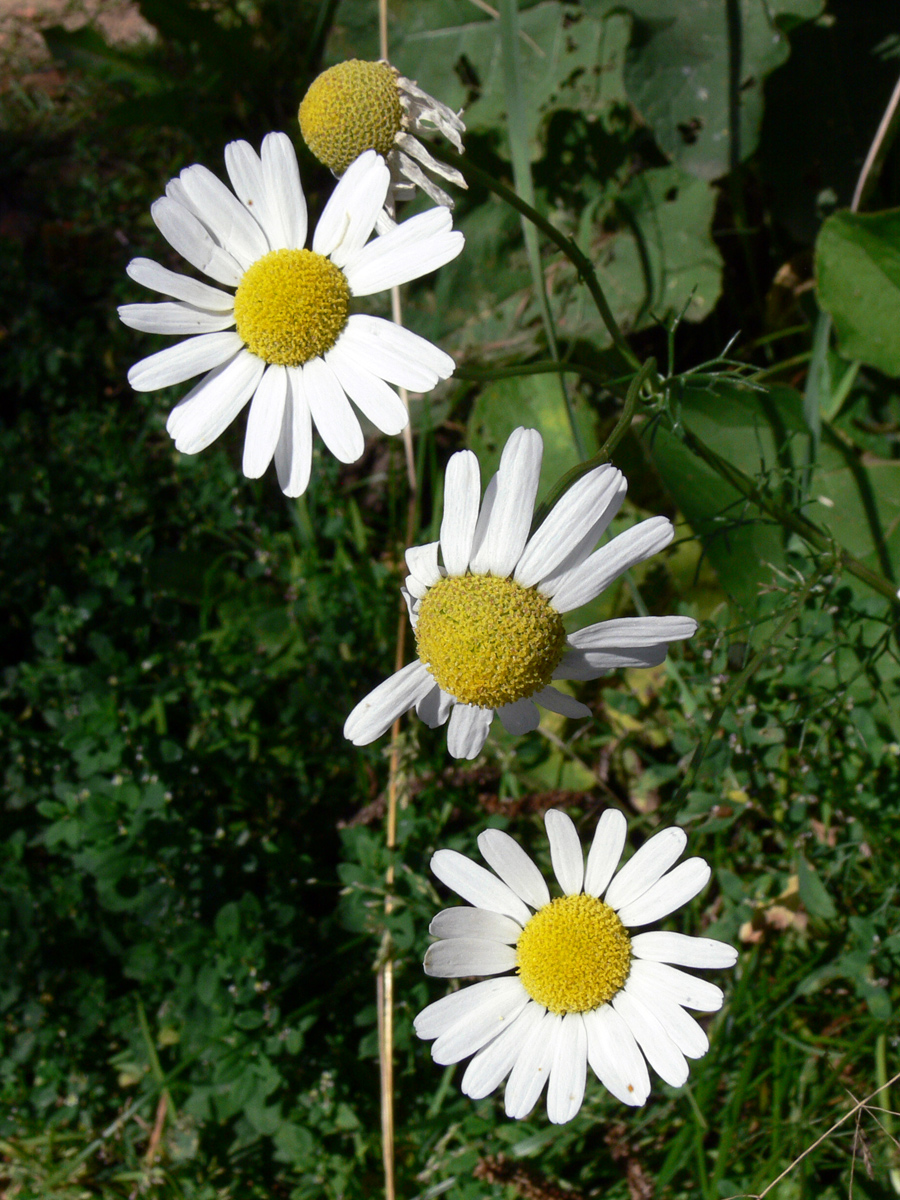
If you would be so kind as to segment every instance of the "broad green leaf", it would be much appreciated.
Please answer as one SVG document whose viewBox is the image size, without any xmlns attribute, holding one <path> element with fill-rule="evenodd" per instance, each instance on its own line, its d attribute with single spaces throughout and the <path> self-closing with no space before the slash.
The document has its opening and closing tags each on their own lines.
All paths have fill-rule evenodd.
<svg viewBox="0 0 900 1200">
<path fill-rule="evenodd" d="M 837 910 L 831 897 L 814 867 L 801 857 L 798 863 L 798 882 L 800 898 L 808 912 L 812 915 L 827 920 L 832 920 L 837 914 Z"/>
<path fill-rule="evenodd" d="M 832 317 L 842 353 L 849 358 L 860 359 L 892 376 L 900 375 L 900 209 L 860 215 L 848 211 L 836 213 L 823 224 L 816 246 L 816 265 L 819 303 Z"/>
</svg>

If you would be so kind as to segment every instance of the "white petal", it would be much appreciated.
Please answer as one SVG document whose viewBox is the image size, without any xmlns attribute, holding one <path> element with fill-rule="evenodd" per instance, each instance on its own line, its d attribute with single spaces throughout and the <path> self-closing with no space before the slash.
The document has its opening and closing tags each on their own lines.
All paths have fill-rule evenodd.
<svg viewBox="0 0 900 1200">
<path fill-rule="evenodd" d="M 660 991 L 652 977 L 645 977 L 640 970 L 645 964 L 634 962 L 625 989 L 645 1004 L 652 1012 L 670 1038 L 687 1058 L 697 1059 L 703 1056 L 709 1048 L 708 1038 L 700 1025 L 669 995 Z"/>
<path fill-rule="evenodd" d="M 687 860 L 671 871 L 645 892 L 617 909 L 618 914 L 625 925 L 631 928 L 647 924 L 658 920 L 679 908 L 700 892 L 708 883 L 711 872 L 709 865 L 702 858 L 696 857 Z"/>
<path fill-rule="evenodd" d="M 534 1107 L 548 1079 L 556 1053 L 556 1045 L 562 1024 L 561 1016 L 547 1012 L 539 1023 L 530 1032 L 522 1047 L 507 1084 L 505 1092 L 505 1110 L 508 1117 L 519 1119 L 526 1117 Z"/>
<path fill-rule="evenodd" d="M 219 366 L 237 355 L 243 347 L 243 342 L 236 333 L 226 332 L 202 335 L 173 345 L 134 364 L 128 372 L 128 380 L 134 391 L 145 392 L 172 385 Z"/>
<path fill-rule="evenodd" d="M 591 710 L 588 706 L 568 695 L 548 686 L 533 694 L 531 698 L 534 702 L 553 712 L 572 719 L 592 716 Z"/>
<path fill-rule="evenodd" d="M 478 847 L 485 860 L 502 880 L 526 903 L 534 909 L 539 909 L 550 902 L 550 893 L 542 874 L 529 856 L 513 838 L 498 829 L 486 829 L 478 837 Z"/>
<path fill-rule="evenodd" d="M 245 350 L 224 365 L 209 372 L 170 413 L 167 423 L 167 430 L 173 438 L 177 449 L 184 454 L 194 454 L 207 447 L 227 428 L 247 403 L 261 379 L 265 363 Z"/>
<path fill-rule="evenodd" d="M 124 304 L 118 308 L 119 319 L 128 327 L 143 332 L 176 335 L 193 335 L 221 331 L 235 324 L 233 312 L 208 312 L 177 301 L 170 302 Z"/>
<path fill-rule="evenodd" d="M 172 271 L 149 259 L 137 257 L 128 264 L 126 272 L 134 281 L 147 288 L 202 309 L 212 311 L 229 312 L 233 311 L 234 295 Z"/>
<path fill-rule="evenodd" d="M 621 534 L 562 577 L 550 593 L 545 584 L 540 590 L 550 596 L 554 607 L 560 612 L 567 612 L 591 601 L 627 570 L 649 558 L 669 544 L 674 536 L 674 528 L 668 519 L 660 516 L 648 519 Z"/>
<path fill-rule="evenodd" d="M 585 873 L 584 892 L 599 899 L 610 882 L 621 857 L 627 833 L 627 822 L 623 814 L 617 810 L 608 809 L 600 817 L 588 855 Z"/>
<path fill-rule="evenodd" d="M 453 698 L 443 691 L 438 685 L 434 684 L 430 691 L 417 702 L 416 709 L 417 716 L 431 728 L 438 728 L 447 722 L 454 704 Z"/>
<path fill-rule="evenodd" d="M 446 939 L 451 938 L 481 939 L 510 944 L 515 944 L 522 932 L 522 927 L 507 916 L 481 908 L 465 906 L 459 906 L 436 913 L 429 926 L 429 931 L 433 936 Z"/>
<path fill-rule="evenodd" d="M 219 282 L 237 288 L 243 275 L 243 270 L 235 257 L 218 245 L 198 218 L 187 208 L 166 196 L 155 201 L 151 206 L 151 216 L 164 237 L 186 260 L 205 274 Z"/>
<path fill-rule="evenodd" d="M 480 1099 L 494 1091 L 510 1071 L 520 1055 L 522 1047 L 528 1040 L 532 1032 L 540 1022 L 546 1010 L 533 1001 L 529 1001 L 520 1014 L 502 1033 L 478 1052 L 465 1071 L 461 1084 L 462 1093 L 474 1099 Z"/>
<path fill-rule="evenodd" d="M 275 249 L 277 244 L 273 237 L 275 229 L 267 208 L 261 161 L 258 154 L 246 141 L 238 140 L 226 145 L 224 154 L 226 169 L 237 199 L 253 216 L 264 232 L 270 248 Z"/>
<path fill-rule="evenodd" d="M 552 574 L 578 546 L 591 526 L 606 510 L 616 496 L 622 477 L 620 472 L 609 464 L 602 464 L 576 481 L 558 501 L 529 541 L 516 568 L 514 577 L 522 586 L 531 587 Z"/>
<path fill-rule="evenodd" d="M 435 851 L 430 864 L 432 872 L 446 885 L 471 904 L 510 917 L 524 927 L 532 915 L 520 898 L 503 882 L 490 872 L 458 852 L 447 849 Z"/>
<path fill-rule="evenodd" d="M 650 1094 L 650 1082 L 646 1063 L 628 1026 L 615 1010 L 607 1004 L 596 1010 L 582 1014 L 587 1035 L 587 1053 L 590 1066 L 601 1082 L 617 1099 L 631 1106 L 642 1106 Z"/>
<path fill-rule="evenodd" d="M 616 651 L 651 648 L 659 644 L 689 638 L 696 632 L 697 622 L 690 618 L 678 616 L 658 617 L 616 618 L 585 627 L 569 635 L 567 640 L 569 645 L 585 652 Z"/>
<path fill-rule="evenodd" d="M 512 1025 L 530 1002 L 528 995 L 517 979 L 507 979 L 508 989 L 496 997 L 485 998 L 477 1008 L 472 1009 L 441 1035 L 432 1047 L 432 1059 L 442 1065 L 454 1063 L 480 1049 L 486 1044 L 494 1040 Z"/>
<path fill-rule="evenodd" d="M 512 994 L 512 985 L 517 986 L 520 992 L 525 992 L 517 979 L 504 978 L 486 980 L 450 993 L 429 1005 L 416 1016 L 413 1023 L 417 1036 L 424 1040 L 431 1040 L 440 1036 L 458 1022 L 479 1009 L 486 1003 L 495 1002 Z"/>
<path fill-rule="evenodd" d="M 448 576 L 464 575 L 468 568 L 481 497 L 480 469 L 477 457 L 471 451 L 465 450 L 451 455 L 446 467 L 440 542 L 441 552 Z"/>
<path fill-rule="evenodd" d="M 545 815 L 545 826 L 550 845 L 551 860 L 556 877 L 564 893 L 568 895 L 581 893 L 584 877 L 584 857 L 581 842 L 574 824 L 567 814 L 559 810 L 549 809 Z"/>
<path fill-rule="evenodd" d="M 676 932 L 652 931 L 635 935 L 631 940 L 631 946 L 634 956 L 639 959 L 698 968 L 729 968 L 737 962 L 738 951 L 730 945 L 715 939 L 691 936 Z"/>
<path fill-rule="evenodd" d="M 274 455 L 278 482 L 284 494 L 290 497 L 298 497 L 304 492 L 309 482 L 312 452 L 312 426 L 309 410 L 302 387 L 302 372 L 295 368 L 287 368 L 287 392 L 281 431 Z"/>
<path fill-rule="evenodd" d="M 515 947 L 506 944 L 479 939 L 454 938 L 436 942 L 427 948 L 424 963 L 425 973 L 433 977 L 448 978 L 499 974 L 515 969 L 517 959 Z"/>
<path fill-rule="evenodd" d="M 204 223 L 219 243 L 246 269 L 269 251 L 269 245 L 260 225 L 223 182 L 203 165 L 197 164 L 180 171 L 179 179 L 194 211 L 200 214 Z"/>
<path fill-rule="evenodd" d="M 593 680 L 616 669 L 635 668 L 647 668 L 659 665 L 664 661 L 668 652 L 668 643 L 661 643 L 654 647 L 623 651 L 610 651 L 588 652 L 575 649 L 567 649 L 552 675 L 553 679 L 580 681 Z"/>
<path fill-rule="evenodd" d="M 650 1065 L 664 1081 L 672 1086 L 683 1086 L 689 1075 L 689 1068 L 686 1059 L 648 1007 L 625 989 L 619 992 L 611 1003 L 613 1007 L 625 1021 L 640 1046 Z"/>
<path fill-rule="evenodd" d="M 273 132 L 264 137 L 261 149 L 261 159 L 265 196 L 266 229 L 273 249 L 300 249 L 305 246 L 308 220 L 306 202 L 301 183 L 295 150 L 288 136 L 280 132 Z"/>
<path fill-rule="evenodd" d="M 337 184 L 318 222 L 313 239 L 312 248 L 315 253 L 329 256 L 336 265 L 344 270 L 352 294 L 364 294 L 356 292 L 346 266 L 360 251 L 372 232 L 378 213 L 383 207 L 390 182 L 390 172 L 382 158 L 371 150 L 359 156 L 348 168 Z"/>
<path fill-rule="evenodd" d="M 420 661 L 416 660 L 383 682 L 352 710 L 344 725 L 344 736 L 356 746 L 367 745 L 381 736 L 393 723 L 395 719 L 411 709 L 433 686 L 433 679 Z"/>
<path fill-rule="evenodd" d="M 661 878 L 683 852 L 687 841 L 686 833 L 678 827 L 670 827 L 659 832 L 650 838 L 620 870 L 608 889 L 605 902 L 617 911 L 642 895 Z"/>
<path fill-rule="evenodd" d="M 455 258 L 463 250 L 464 238 L 461 232 L 451 232 L 452 219 L 448 209 L 439 207 L 429 209 L 400 223 L 396 228 L 357 250 L 345 260 L 344 271 L 353 296 L 366 296 L 411 281 L 431 272 Z"/>
<path fill-rule="evenodd" d="M 352 463 L 359 459 L 364 449 L 364 439 L 358 419 L 354 414 L 343 388 L 334 372 L 322 358 L 316 357 L 305 363 L 302 368 L 303 388 L 314 424 L 330 452 L 341 462 Z"/>
<path fill-rule="evenodd" d="M 540 714 L 530 698 L 525 698 L 497 708 L 497 713 L 506 731 L 510 734 L 516 736 L 522 735 L 537 729 L 540 723 Z"/>
<path fill-rule="evenodd" d="M 697 977 L 666 964 L 639 960 L 632 964 L 642 981 L 681 1006 L 705 1012 L 716 1012 L 722 1007 L 724 996 L 722 989 L 707 980 Z"/>
<path fill-rule="evenodd" d="M 453 359 L 425 339 L 387 320 L 365 314 L 354 314 L 349 319 L 340 337 L 342 352 L 352 353 L 361 365 L 389 383 L 417 392 L 429 391 L 440 379 L 448 378 L 456 367 Z"/>
<path fill-rule="evenodd" d="M 544 570 L 539 587 L 543 594 L 551 595 L 572 570 L 581 565 L 589 556 L 622 506 L 627 493 L 627 481 L 621 476 L 612 497 L 605 501 L 606 506 L 599 515 L 584 528 L 583 534 L 564 558 L 551 570 Z"/>
<path fill-rule="evenodd" d="M 388 435 L 400 433 L 409 423 L 409 413 L 401 398 L 383 380 L 361 365 L 356 355 L 343 352 L 340 339 L 324 356 L 324 361 L 334 372 L 342 388 L 363 413 L 379 430 Z"/>
<path fill-rule="evenodd" d="M 584 1097 L 587 1061 L 587 1037 L 581 1013 L 567 1013 L 563 1017 L 556 1045 L 556 1051 L 550 1073 L 547 1101 L 547 1114 L 551 1123 L 563 1124 L 574 1118 L 580 1109 Z"/>
<path fill-rule="evenodd" d="M 448 750 L 452 757 L 473 760 L 480 753 L 488 734 L 494 713 L 494 709 L 478 707 L 456 703 L 453 708 L 448 725 Z"/>
<path fill-rule="evenodd" d="M 486 515 L 484 506 L 476 529 L 470 566 L 473 573 L 506 577 L 513 571 L 525 545 L 533 516 L 534 502 L 539 482 L 542 453 L 542 439 L 537 431 L 520 427 L 511 434 L 504 448 L 496 478 L 496 490 L 490 510 Z"/>
<path fill-rule="evenodd" d="M 424 545 L 408 548 L 405 553 L 405 559 L 410 572 L 419 582 L 427 588 L 432 586 L 440 580 L 442 576 L 438 563 L 438 549 L 440 543 L 436 541 Z"/>
<path fill-rule="evenodd" d="M 259 478 L 271 463 L 283 426 L 284 412 L 288 391 L 287 372 L 285 366 L 269 365 L 265 371 L 254 396 L 248 416 L 243 455 L 243 474 L 249 478 Z"/>
</svg>

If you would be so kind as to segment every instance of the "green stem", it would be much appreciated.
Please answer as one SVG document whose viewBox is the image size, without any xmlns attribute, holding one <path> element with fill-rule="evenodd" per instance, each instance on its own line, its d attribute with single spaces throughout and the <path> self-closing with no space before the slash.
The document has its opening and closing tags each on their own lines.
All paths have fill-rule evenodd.
<svg viewBox="0 0 900 1200">
<path fill-rule="evenodd" d="M 546 361 L 502 368 L 480 369 L 461 366 L 456 368 L 453 378 L 481 382 L 524 376 L 546 374 L 573 373 L 601 388 L 613 391 L 629 383 L 632 377 L 631 372 L 626 376 L 619 376 L 611 379 L 592 368 L 573 362 Z"/>
</svg>

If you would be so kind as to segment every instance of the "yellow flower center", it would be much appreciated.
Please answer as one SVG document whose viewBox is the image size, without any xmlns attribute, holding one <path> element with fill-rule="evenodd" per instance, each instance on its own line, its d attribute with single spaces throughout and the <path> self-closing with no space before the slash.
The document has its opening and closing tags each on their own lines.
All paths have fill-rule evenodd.
<svg viewBox="0 0 900 1200">
<path fill-rule="evenodd" d="M 348 320 L 350 291 L 345 276 L 328 258 L 307 250 L 282 249 L 270 252 L 251 265 L 245 273 L 235 295 L 234 310 L 237 331 L 250 351 L 269 363 L 296 367 L 329 350 L 337 341 Z"/>
<path fill-rule="evenodd" d="M 446 577 L 430 588 L 420 605 L 416 630 L 417 653 L 442 689 L 461 703 L 493 709 L 530 696 L 547 685 L 564 652 L 565 633 L 560 615 L 540 593 L 510 580 L 482 574 Z"/>
<path fill-rule="evenodd" d="M 366 150 L 373 149 L 385 157 L 393 147 L 396 134 L 403 128 L 404 114 L 397 84 L 398 73 L 387 63 L 350 60 L 326 70 L 314 80 L 301 103 L 298 115 L 302 134 L 313 155 L 337 174 L 341 174 Z"/>
<path fill-rule="evenodd" d="M 517 942 L 517 970 L 523 986 L 532 998 L 554 1013 L 584 1012 L 593 1010 L 612 999 L 623 987 L 628 977 L 631 960 L 630 938 L 614 909 L 596 898 L 583 893 L 557 898 L 536 912 L 523 930 Z"/>
</svg>

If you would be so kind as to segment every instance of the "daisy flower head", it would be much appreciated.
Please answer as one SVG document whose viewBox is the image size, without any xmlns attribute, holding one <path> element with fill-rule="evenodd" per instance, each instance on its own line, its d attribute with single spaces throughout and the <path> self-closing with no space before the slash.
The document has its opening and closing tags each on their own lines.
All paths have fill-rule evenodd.
<svg viewBox="0 0 900 1200">
<path fill-rule="evenodd" d="M 364 150 L 373 149 L 385 157 L 392 174 L 391 199 L 411 199 L 417 185 L 438 205 L 453 207 L 452 198 L 429 177 L 423 168 L 463 188 L 467 186 L 460 172 L 434 159 L 414 134 L 440 132 L 462 153 L 461 135 L 466 129 L 458 114 L 420 89 L 414 81 L 404 78 L 390 63 L 349 60 L 327 69 L 314 80 L 301 103 L 298 114 L 302 135 L 313 154 L 339 177 Z"/>
<path fill-rule="evenodd" d="M 622 667 L 651 667 L 664 661 L 670 641 L 691 637 L 697 622 L 682 616 L 622 618 L 604 621 L 566 635 L 562 616 L 594 599 L 625 571 L 655 554 L 673 540 L 673 524 L 663 516 L 646 519 L 595 550 L 596 545 L 623 502 L 627 485 L 622 473 L 608 463 L 589 470 L 563 495 L 536 531 L 530 534 L 542 458 L 542 439 L 536 430 L 519 428 L 510 437 L 482 501 L 479 462 L 471 451 L 457 452 L 447 463 L 440 541 L 406 550 L 409 572 L 403 592 L 415 632 L 417 659 L 383 683 L 353 709 L 343 731 L 355 745 L 365 745 L 383 735 L 397 717 L 413 708 L 431 728 L 448 722 L 448 748 L 453 757 L 471 759 L 480 753 L 496 712 L 508 733 L 526 734 L 541 723 L 537 705 L 567 717 L 591 716 L 590 708 L 550 685 L 552 680 L 590 680 Z"/>
<path fill-rule="evenodd" d="M 454 360 L 428 341 L 389 321 L 371 315 L 351 313 L 351 298 L 371 295 L 422 276 L 453 259 L 464 246 L 446 207 L 430 209 L 369 240 L 391 182 L 385 160 L 370 150 L 346 171 L 326 204 L 307 250 L 307 209 L 293 146 L 285 133 L 268 134 L 259 154 L 244 140 L 227 145 L 224 157 L 233 192 L 202 164 L 185 168 L 150 209 L 159 231 L 188 262 L 220 286 L 212 286 L 141 257 L 126 268 L 131 279 L 168 298 L 160 302 L 120 306 L 121 321 L 139 331 L 177 335 L 185 339 L 134 364 L 127 377 L 136 391 L 150 391 L 204 376 L 170 413 L 166 427 L 180 452 L 193 455 L 211 444 L 250 402 L 242 467 L 246 477 L 259 478 L 274 458 L 279 482 L 286 496 L 299 497 L 309 484 L 313 424 L 330 452 L 343 463 L 357 461 L 364 449 L 363 432 L 350 400 L 384 433 L 397 434 L 408 424 L 408 410 L 390 384 L 422 393 L 453 373 Z"/>
<path fill-rule="evenodd" d="M 514 839 L 494 828 L 480 833 L 477 844 L 491 871 L 453 850 L 439 849 L 430 861 L 433 873 L 471 905 L 443 910 L 433 919 L 429 930 L 439 940 L 429 947 L 424 960 L 425 973 L 442 978 L 482 975 L 492 977 L 452 993 L 425 1008 L 414 1020 L 417 1036 L 433 1041 L 432 1058 L 443 1066 L 473 1055 L 462 1078 L 462 1092 L 475 1100 L 489 1095 L 506 1079 L 505 1107 L 508 1117 L 523 1118 L 531 1112 L 548 1080 L 547 1111 L 551 1123 L 563 1124 L 577 1115 L 584 1097 L 587 1064 L 612 1094 L 628 1105 L 641 1106 L 651 1093 L 648 1063 L 667 1084 L 680 1087 L 688 1079 L 688 1060 L 702 1057 L 710 1046 L 705 1032 L 686 1009 L 715 1013 L 724 1003 L 721 988 L 677 968 L 731 968 L 738 952 L 722 941 L 659 930 L 633 933 L 667 916 L 697 895 L 710 879 L 709 864 L 697 856 L 674 866 L 687 844 L 684 831 L 674 826 L 654 834 L 616 874 L 628 830 L 622 813 L 608 809 L 599 820 L 586 862 L 575 825 L 565 813 L 552 809 L 544 816 L 553 869 L 562 894 L 553 900 L 542 873 Z"/>
</svg>

